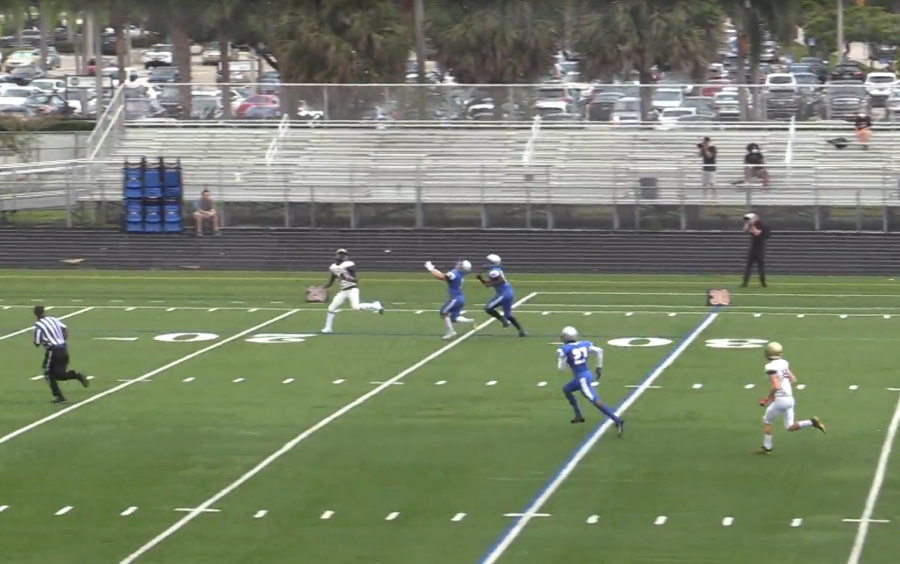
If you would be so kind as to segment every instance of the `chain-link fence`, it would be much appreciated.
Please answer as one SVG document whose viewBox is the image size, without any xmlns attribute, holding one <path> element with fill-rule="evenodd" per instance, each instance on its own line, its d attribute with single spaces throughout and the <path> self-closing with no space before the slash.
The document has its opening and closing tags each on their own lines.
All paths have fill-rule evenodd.
<svg viewBox="0 0 900 564">
<path fill-rule="evenodd" d="M 525 85 L 398 84 L 388 85 L 302 84 L 259 83 L 255 84 L 192 84 L 189 114 L 185 97 L 187 89 L 175 84 L 158 84 L 128 87 L 126 94 L 125 117 L 130 120 L 154 118 L 173 119 L 278 119 L 287 112 L 298 119 L 342 121 L 377 120 L 445 121 L 450 120 L 527 121 L 536 116 L 555 121 L 641 121 L 674 120 L 685 121 L 848 120 L 863 112 L 879 120 L 900 121 L 900 89 L 896 85 L 847 81 L 799 83 L 789 74 L 785 81 L 771 84 L 735 85 L 723 80 L 704 84 L 606 84 L 556 83 Z"/>
</svg>

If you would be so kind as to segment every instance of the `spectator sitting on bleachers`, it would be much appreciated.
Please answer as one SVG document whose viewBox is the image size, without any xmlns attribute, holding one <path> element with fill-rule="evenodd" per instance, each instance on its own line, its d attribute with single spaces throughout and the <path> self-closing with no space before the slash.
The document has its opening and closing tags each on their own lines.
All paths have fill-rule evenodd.
<svg viewBox="0 0 900 564">
<path fill-rule="evenodd" d="M 209 190 L 204 190 L 201 195 L 200 199 L 196 201 L 194 216 L 196 224 L 197 236 L 200 237 L 203 233 L 203 222 L 208 220 L 211 223 L 214 235 L 219 235 L 218 218 L 211 195 Z"/>
<path fill-rule="evenodd" d="M 769 188 L 769 176 L 765 164 L 764 156 L 757 144 L 752 143 L 747 145 L 747 153 L 744 159 L 745 169 L 744 182 L 749 182 L 754 178 L 759 178 L 762 182 L 764 188 Z"/>
</svg>

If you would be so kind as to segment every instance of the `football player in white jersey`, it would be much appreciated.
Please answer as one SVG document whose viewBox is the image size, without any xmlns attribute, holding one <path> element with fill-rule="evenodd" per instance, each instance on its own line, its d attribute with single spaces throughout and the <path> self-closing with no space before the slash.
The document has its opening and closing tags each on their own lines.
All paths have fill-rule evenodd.
<svg viewBox="0 0 900 564">
<path fill-rule="evenodd" d="M 339 249 L 336 253 L 335 262 L 329 267 L 330 277 L 329 282 L 325 285 L 326 289 L 330 287 L 337 281 L 339 282 L 340 290 L 334 297 L 328 309 L 326 324 L 321 333 L 332 333 L 333 320 L 339 308 L 345 301 L 349 299 L 352 311 L 375 311 L 383 315 L 384 309 L 379 301 L 368 303 L 360 303 L 358 281 L 354 262 L 348 260 L 348 252 L 344 249 Z"/>
<path fill-rule="evenodd" d="M 772 432 L 772 424 L 778 417 L 783 417 L 785 428 L 789 431 L 796 431 L 809 427 L 813 427 L 825 433 L 825 427 L 817 417 L 794 423 L 794 413 L 795 401 L 793 395 L 793 387 L 797 382 L 789 367 L 789 363 L 782 358 L 783 348 L 778 342 L 771 342 L 765 347 L 765 352 L 768 362 L 765 366 L 765 371 L 771 387 L 769 395 L 761 400 L 760 404 L 767 408 L 763 418 L 764 428 L 764 439 L 763 446 L 757 451 L 761 454 L 768 454 L 772 452 L 773 445 Z"/>
</svg>

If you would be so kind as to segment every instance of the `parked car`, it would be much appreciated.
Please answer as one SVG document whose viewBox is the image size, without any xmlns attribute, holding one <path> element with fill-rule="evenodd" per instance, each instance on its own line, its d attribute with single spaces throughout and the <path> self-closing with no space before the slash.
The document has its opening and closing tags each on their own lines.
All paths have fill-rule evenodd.
<svg viewBox="0 0 900 564">
<path fill-rule="evenodd" d="M 698 116 L 706 116 L 711 118 L 715 116 L 714 105 L 714 97 L 689 96 L 684 98 L 680 106 L 684 108 L 696 108 Z"/>
<path fill-rule="evenodd" d="M 0 88 L 0 106 L 7 106 L 24 107 L 30 97 L 41 92 L 36 88 L 12 86 Z"/>
<path fill-rule="evenodd" d="M 48 93 L 59 92 L 64 91 L 66 87 L 66 83 L 65 80 L 44 78 L 42 79 L 37 79 L 32 81 L 30 85 Z"/>
<path fill-rule="evenodd" d="M 870 72 L 864 82 L 872 107 L 884 107 L 887 100 L 897 87 L 897 77 L 894 73 L 888 72 Z"/>
<path fill-rule="evenodd" d="M 860 62 L 847 60 L 839 63 L 829 72 L 829 81 L 848 80 L 856 80 L 863 81 L 865 78 L 865 70 Z"/>
<path fill-rule="evenodd" d="M 165 117 L 165 112 L 154 100 L 146 99 L 126 99 L 124 104 L 126 120 L 133 121 Z"/>
<path fill-rule="evenodd" d="M 48 47 L 47 50 L 46 67 L 48 70 L 57 69 L 61 68 L 61 60 L 60 56 L 55 47 Z M 40 61 L 40 49 L 36 49 L 34 55 Z"/>
<path fill-rule="evenodd" d="M 279 98 L 271 95 L 253 95 L 244 100 L 237 108 L 237 117 L 251 117 L 245 115 L 249 109 L 258 106 L 279 108 L 280 106 Z M 493 111 L 493 107 L 491 107 L 491 111 Z"/>
<path fill-rule="evenodd" d="M 23 66 L 32 65 L 39 61 L 39 55 L 36 60 L 34 54 L 34 49 L 29 49 L 27 50 L 21 50 L 13 52 L 6 61 L 5 68 L 6 72 L 10 72 L 14 69 Z"/>
<path fill-rule="evenodd" d="M 173 54 L 174 50 L 172 45 L 168 44 L 155 44 L 141 56 L 141 63 L 148 69 L 165 66 L 173 66 Z"/>
<path fill-rule="evenodd" d="M 697 116 L 697 111 L 693 108 L 684 108 L 676 107 L 674 108 L 667 108 L 663 109 L 656 122 L 655 129 L 660 130 L 668 130 L 675 129 L 677 126 L 678 120 L 687 116 Z"/>
<path fill-rule="evenodd" d="M 794 75 L 787 73 L 772 73 L 766 76 L 765 87 L 766 85 L 766 92 L 781 91 L 788 91 L 796 93 L 798 90 L 798 85 L 796 77 Z"/>
<path fill-rule="evenodd" d="M 67 117 L 73 114 L 74 110 L 70 104 L 64 99 L 58 95 L 41 92 L 39 93 L 33 93 L 26 101 L 25 105 L 41 116 L 48 116 Z"/>
<path fill-rule="evenodd" d="M 534 104 L 535 114 L 539 116 L 543 119 L 552 119 L 566 121 L 570 120 L 575 121 L 580 120 L 581 116 L 576 105 L 572 103 L 561 100 L 541 100 Z"/>
<path fill-rule="evenodd" d="M 827 63 L 821 59 L 812 57 L 805 57 L 800 59 L 799 63 L 807 65 L 810 67 L 810 72 L 814 73 L 820 82 L 824 83 L 828 77 L 828 72 Z"/>
<path fill-rule="evenodd" d="M 849 81 L 832 81 L 827 88 L 824 114 L 825 119 L 852 120 L 861 111 L 868 110 L 868 104 L 866 88 L 862 82 L 851 80 Z"/>
<path fill-rule="evenodd" d="M 678 108 L 681 104 L 684 98 L 684 91 L 680 88 L 670 88 L 657 88 L 653 95 L 652 106 L 654 110 L 661 111 L 672 108 Z"/>
<path fill-rule="evenodd" d="M 620 92 L 599 92 L 592 96 L 587 106 L 587 115 L 589 121 L 611 121 L 618 101 L 626 97 Z"/>
<path fill-rule="evenodd" d="M 793 117 L 801 120 L 806 110 L 805 102 L 799 91 L 793 90 L 776 89 L 765 92 L 765 99 L 764 106 L 766 119 L 788 119 Z"/>
<path fill-rule="evenodd" d="M 220 97 L 214 96 L 198 96 L 193 96 L 192 105 L 192 113 L 191 117 L 195 119 L 206 120 L 210 120 L 221 119 L 224 114 L 224 108 Z"/>
<path fill-rule="evenodd" d="M 875 60 L 896 60 L 898 52 L 898 45 L 880 44 L 869 44 L 869 58 Z"/>
<path fill-rule="evenodd" d="M 201 54 L 201 61 L 203 65 L 210 65 L 214 66 L 219 64 L 221 60 L 221 55 L 219 43 L 212 43 L 205 46 L 205 47 Z M 240 51 L 236 48 L 232 46 L 229 46 L 229 61 L 236 61 L 240 59 Z"/>
<path fill-rule="evenodd" d="M 739 97 L 738 93 L 733 91 L 723 91 L 715 94 L 713 98 L 713 107 L 718 121 L 740 121 L 741 115 Z"/>
<path fill-rule="evenodd" d="M 151 70 L 147 79 L 148 84 L 153 84 L 178 83 L 180 79 L 180 75 L 176 67 L 156 67 Z"/>
<path fill-rule="evenodd" d="M 97 60 L 94 58 L 90 58 L 86 66 L 86 71 L 87 75 L 91 76 L 95 76 L 97 71 Z M 108 68 L 115 67 L 117 63 L 114 59 L 106 58 L 101 58 L 100 61 L 101 75 L 103 70 Z"/>
<path fill-rule="evenodd" d="M 38 79 L 45 78 L 46 74 L 41 69 L 34 66 L 21 66 L 14 69 L 9 73 L 15 83 L 21 86 L 29 85 L 33 80 Z"/>
<path fill-rule="evenodd" d="M 700 95 L 704 97 L 711 97 L 720 92 L 724 89 L 732 84 L 732 81 L 728 79 L 714 79 L 707 81 L 707 84 L 701 88 Z"/>
<path fill-rule="evenodd" d="M 640 98 L 634 97 L 621 97 L 615 103 L 611 115 L 611 120 L 614 124 L 623 125 L 637 125 L 642 121 L 641 108 L 641 102 Z"/>
</svg>

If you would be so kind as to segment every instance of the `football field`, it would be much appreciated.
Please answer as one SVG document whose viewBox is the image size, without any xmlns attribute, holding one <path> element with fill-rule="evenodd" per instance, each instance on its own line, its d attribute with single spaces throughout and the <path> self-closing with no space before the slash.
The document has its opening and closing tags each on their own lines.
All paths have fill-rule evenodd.
<svg viewBox="0 0 900 564">
<path fill-rule="evenodd" d="M 426 273 L 362 274 L 362 300 L 382 300 L 386 312 L 339 312 L 332 335 L 320 335 L 326 306 L 305 303 L 305 286 L 324 283 L 328 274 L 166 273 L 0 271 L 0 561 L 4 564 L 296 564 L 555 564 L 582 560 L 642 564 L 757 564 L 764 558 L 792 564 L 897 564 L 900 548 L 900 454 L 890 455 L 900 421 L 900 281 L 882 278 L 773 278 L 769 289 L 737 289 L 734 278 L 510 275 L 526 339 L 502 328 L 481 311 L 490 293 L 472 280 L 466 285 L 467 311 L 480 325 L 447 343 L 437 311 L 447 288 Z M 624 411 L 626 434 L 620 440 L 598 412 L 579 397 L 588 424 L 576 425 L 561 389 L 571 376 L 555 369 L 560 330 L 569 324 L 605 350 L 604 372 L 597 389 L 605 402 Z M 819 415 L 829 430 L 788 433 L 776 422 L 772 455 L 754 454 L 763 441 L 760 399 L 768 393 L 763 345 L 779 341 L 798 381 L 797 420 Z M 44 354 L 31 344 L 32 306 L 42 302 L 69 326 L 72 367 L 92 376 L 90 387 L 60 383 L 70 403 L 56 407 L 39 368 Z M 713 309 L 704 304 L 709 288 L 732 288 L 732 305 Z"/>
</svg>

